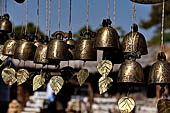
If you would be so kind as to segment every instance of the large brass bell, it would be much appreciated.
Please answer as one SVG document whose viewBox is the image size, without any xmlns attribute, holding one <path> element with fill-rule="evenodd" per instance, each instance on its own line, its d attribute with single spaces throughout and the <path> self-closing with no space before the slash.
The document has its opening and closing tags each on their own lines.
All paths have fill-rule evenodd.
<svg viewBox="0 0 170 113">
<path fill-rule="evenodd" d="M 152 65 L 149 75 L 149 84 L 166 84 L 170 83 L 170 65 L 168 61 L 166 61 L 166 57 L 164 52 L 162 52 L 158 54 L 158 61 Z"/>
<path fill-rule="evenodd" d="M 98 30 L 97 33 L 95 41 L 95 43 L 94 47 L 97 49 L 102 49 L 100 50 L 111 48 L 119 49 L 120 47 L 120 43 L 118 34 L 116 30 L 112 27 L 111 28 L 111 23 L 112 23 L 110 19 L 104 19 L 102 25 L 104 26 Z"/>
<path fill-rule="evenodd" d="M 14 0 L 18 3 L 22 3 L 26 0 Z"/>
<path fill-rule="evenodd" d="M 162 0 L 129 0 L 136 3 L 145 4 L 151 4 L 162 3 L 164 1 Z M 167 1 L 169 0 L 164 0 Z"/>
<path fill-rule="evenodd" d="M 117 82 L 120 83 L 133 83 L 140 84 L 144 83 L 144 76 L 142 66 L 137 62 L 133 59 L 126 59 L 124 63 L 122 63 L 122 65 L 120 67 L 118 74 Z"/>
<path fill-rule="evenodd" d="M 35 53 L 36 47 L 33 42 L 30 42 L 29 39 L 30 35 L 29 37 L 26 33 L 26 35 L 24 35 L 22 39 L 17 42 L 17 46 L 15 52 L 14 58 L 21 60 L 25 60 L 23 61 L 29 60 L 33 60 L 34 59 L 34 55 Z"/>
<path fill-rule="evenodd" d="M 96 61 L 97 59 L 97 51 L 94 47 L 94 41 L 92 40 L 91 39 L 93 35 L 93 32 L 89 32 L 85 31 L 86 32 L 81 33 L 82 38 L 78 43 L 77 41 L 76 48 L 76 59 L 80 60 L 89 61 Z"/>
<path fill-rule="evenodd" d="M 10 18 L 8 14 L 4 14 L 4 16 L 2 16 L 2 18 L 0 22 L 0 32 L 8 33 L 12 32 L 12 24 L 9 19 Z"/>
<path fill-rule="evenodd" d="M 34 58 L 34 62 L 37 63 L 44 64 L 48 63 L 47 55 L 48 43 L 47 45 L 48 41 L 47 43 L 48 38 L 46 36 L 46 39 L 43 44 L 41 44 L 37 47 Z"/>
<path fill-rule="evenodd" d="M 125 55 L 127 55 L 133 53 L 135 54 L 136 58 L 140 58 L 142 54 L 143 55 L 146 55 L 148 53 L 147 48 L 147 46 L 145 38 L 142 34 L 138 32 L 138 26 L 135 24 L 132 25 L 133 34 L 132 31 L 130 32 L 126 35 L 125 36 L 122 43 L 122 53 L 123 51 Z"/>
<path fill-rule="evenodd" d="M 68 48 L 66 44 L 63 40 L 64 36 L 65 38 L 65 33 L 61 31 L 57 31 L 51 36 L 56 37 L 55 39 L 51 40 L 49 44 L 48 43 L 48 47 L 47 58 L 53 60 L 67 60 L 71 57 L 71 53 L 68 51 Z"/>
<path fill-rule="evenodd" d="M 17 43 L 15 39 L 15 35 L 17 34 L 13 33 L 12 32 L 10 39 L 5 42 L 2 54 L 5 55 L 9 56 L 13 56 L 15 54 L 16 44 Z"/>
<path fill-rule="evenodd" d="M 76 59 L 76 54 L 75 56 L 76 52 L 75 49 L 76 41 L 72 39 L 72 32 L 70 30 L 67 37 L 69 38 L 65 41 L 68 46 L 69 50 L 68 48 L 69 51 L 72 55 L 72 59 L 69 60 L 75 59 L 74 60 Z"/>
</svg>

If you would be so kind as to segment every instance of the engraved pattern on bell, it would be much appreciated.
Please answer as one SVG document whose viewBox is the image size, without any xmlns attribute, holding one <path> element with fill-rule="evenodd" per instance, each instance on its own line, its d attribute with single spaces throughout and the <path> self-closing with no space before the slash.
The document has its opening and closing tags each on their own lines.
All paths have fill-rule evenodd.
<svg viewBox="0 0 170 113">
<path fill-rule="evenodd" d="M 13 68 L 7 67 L 2 70 L 2 75 L 1 73 L 2 77 L 2 78 L 5 83 L 6 84 L 10 85 L 14 84 L 17 80 L 15 77 L 15 70 Z"/>
<path fill-rule="evenodd" d="M 112 48 L 120 49 L 120 45 L 118 33 L 117 32 L 114 28 L 110 27 L 103 27 L 97 31 L 97 35 L 95 41 L 95 48 L 99 49 L 103 49 Z"/>
<path fill-rule="evenodd" d="M 125 60 L 124 64 L 123 62 L 122 65 L 121 65 L 118 73 L 118 77 L 117 81 L 120 83 L 144 83 L 144 76 L 142 67 L 138 62 L 131 60 Z"/>
<path fill-rule="evenodd" d="M 91 41 L 93 40 L 83 38 L 82 40 L 77 43 L 76 48 L 76 53 L 77 51 L 76 58 L 79 60 L 83 60 L 92 61 L 96 61 L 97 59 L 97 50 L 94 49 L 94 41 Z"/>
<path fill-rule="evenodd" d="M 68 39 L 67 41 L 66 39 L 66 45 L 67 43 L 69 47 L 68 48 L 70 49 L 68 49 L 72 56 L 72 59 L 76 59 L 76 50 L 75 49 L 76 43 L 77 42 L 72 39 Z"/>
<path fill-rule="evenodd" d="M 149 84 L 165 84 L 170 83 L 170 66 L 169 62 L 165 61 L 158 61 L 152 65 L 149 76 Z"/>
<path fill-rule="evenodd" d="M 29 72 L 25 69 L 19 69 L 17 73 L 16 72 L 17 81 L 17 85 L 21 85 L 22 83 L 26 82 L 26 81 L 29 77 Z"/>
<path fill-rule="evenodd" d="M 50 86 L 55 94 L 56 96 L 61 89 L 64 83 L 64 81 L 62 77 L 58 76 L 53 76 L 50 80 Z"/>
<path fill-rule="evenodd" d="M 17 42 L 17 46 L 15 52 L 14 58 L 21 60 L 33 60 L 36 47 L 35 46 L 32 42 L 29 42 L 25 40 L 20 40 Z"/>
<path fill-rule="evenodd" d="M 170 100 L 166 99 L 160 99 L 158 102 L 157 106 L 158 112 L 159 113 L 170 113 Z"/>
<path fill-rule="evenodd" d="M 3 55 L 6 55 L 11 56 L 15 54 L 15 51 L 17 42 L 15 40 L 11 39 L 12 40 L 7 40 L 4 45 L 3 51 Z"/>
<path fill-rule="evenodd" d="M 35 63 L 48 63 L 47 54 L 48 45 L 44 44 L 42 44 L 38 46 L 35 53 L 34 60 Z"/>
</svg>

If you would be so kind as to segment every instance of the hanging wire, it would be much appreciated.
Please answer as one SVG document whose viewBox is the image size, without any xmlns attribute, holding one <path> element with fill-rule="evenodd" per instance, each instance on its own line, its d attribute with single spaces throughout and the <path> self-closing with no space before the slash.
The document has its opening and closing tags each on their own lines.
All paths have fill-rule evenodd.
<svg viewBox="0 0 170 113">
<path fill-rule="evenodd" d="M 4 13 L 4 0 L 2 0 L 2 16 Z"/>
<path fill-rule="evenodd" d="M 107 13 L 107 17 L 110 18 L 110 0 L 108 0 L 108 6 Z"/>
<path fill-rule="evenodd" d="M 22 25 L 21 29 L 21 33 L 20 34 L 24 33 L 24 28 L 23 19 L 22 17 L 22 20 L 21 27 Z M 21 14 L 23 17 L 24 13 L 23 11 L 24 11 L 24 5 L 22 3 L 22 8 L 23 10 L 21 10 Z"/>
<path fill-rule="evenodd" d="M 46 35 L 48 35 L 48 0 L 46 0 Z"/>
<path fill-rule="evenodd" d="M 72 0 L 70 0 L 70 4 L 69 17 L 69 31 L 72 31 L 72 25 L 71 21 L 72 17 L 71 18 L 72 14 Z"/>
<path fill-rule="evenodd" d="M 37 0 L 37 23 L 35 35 L 36 34 L 38 33 L 39 21 L 39 0 Z"/>
<path fill-rule="evenodd" d="M 0 0 L 0 16 L 2 16 L 2 0 Z"/>
<path fill-rule="evenodd" d="M 60 0 L 58 0 L 58 31 L 60 31 L 60 7 L 61 3 L 60 5 Z"/>
<path fill-rule="evenodd" d="M 7 0 L 5 0 L 5 13 L 7 13 Z"/>
<path fill-rule="evenodd" d="M 87 19 L 86 28 L 88 33 L 89 27 L 88 29 L 88 24 L 89 12 L 89 0 L 87 0 Z"/>
<path fill-rule="evenodd" d="M 25 36 L 27 32 L 28 22 L 28 0 L 26 0 L 26 23 L 25 32 Z"/>
<path fill-rule="evenodd" d="M 47 40 L 50 40 L 50 36 L 51 30 L 50 32 L 51 28 L 51 0 L 49 0 L 49 24 L 48 33 L 48 37 L 49 39 Z"/>
<path fill-rule="evenodd" d="M 161 51 L 164 51 L 164 21 L 165 17 L 164 19 L 165 9 L 165 0 L 163 0 L 163 4 L 162 13 L 162 27 L 161 36 L 162 34 L 161 39 Z"/>
<path fill-rule="evenodd" d="M 116 0 L 114 0 L 114 25 L 113 25 L 115 29 L 116 27 Z"/>
<path fill-rule="evenodd" d="M 12 6 L 13 13 L 12 11 L 13 15 L 13 21 L 12 28 L 12 32 L 15 32 L 15 1 L 13 0 L 13 8 Z"/>
<path fill-rule="evenodd" d="M 135 2 L 133 2 L 133 6 L 132 10 L 133 8 L 132 21 L 132 39 L 133 37 L 132 44 L 132 51 L 134 51 L 134 44 L 135 40 L 134 33 L 134 24 L 136 16 L 136 11 L 134 10 L 136 10 L 135 6 Z"/>
</svg>

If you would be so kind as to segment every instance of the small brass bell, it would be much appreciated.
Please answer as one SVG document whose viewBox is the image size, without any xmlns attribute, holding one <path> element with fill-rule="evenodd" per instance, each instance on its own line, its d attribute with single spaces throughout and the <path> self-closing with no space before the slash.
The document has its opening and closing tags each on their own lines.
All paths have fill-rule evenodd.
<svg viewBox="0 0 170 113">
<path fill-rule="evenodd" d="M 72 39 L 72 32 L 70 30 L 67 37 L 69 38 L 65 41 L 68 46 L 69 50 L 68 48 L 69 51 L 72 55 L 72 59 L 69 60 L 75 59 L 74 60 L 76 59 L 76 54 L 75 56 L 76 52 L 75 49 L 76 41 Z"/>
<path fill-rule="evenodd" d="M 2 52 L 3 55 L 12 56 L 15 54 L 16 44 L 17 43 L 15 39 L 16 34 L 14 33 L 12 33 L 10 39 L 5 42 L 3 50 L 3 54 Z"/>
<path fill-rule="evenodd" d="M 96 61 L 97 59 L 97 51 L 94 47 L 94 41 L 92 40 L 91 39 L 93 35 L 93 34 L 94 33 L 90 32 L 85 31 L 85 32 L 81 34 L 82 38 L 78 43 L 77 41 L 76 48 L 76 54 L 77 52 L 76 57 L 76 59 L 80 60 L 89 61 Z"/>
<path fill-rule="evenodd" d="M 23 61 L 29 60 L 33 60 L 34 58 L 35 50 L 36 48 L 33 42 L 30 42 L 28 41 L 30 36 L 29 37 L 26 33 L 26 35 L 24 35 L 23 39 L 22 39 L 17 42 L 17 46 L 15 52 L 14 58 L 21 60 L 25 60 Z"/>
<path fill-rule="evenodd" d="M 132 31 L 130 32 L 126 35 L 125 36 L 122 43 L 122 50 L 124 53 L 126 55 L 133 53 L 136 55 L 136 58 L 140 58 L 142 54 L 143 55 L 146 55 L 148 53 L 147 48 L 147 46 L 145 38 L 142 34 L 138 32 L 138 26 L 135 24 L 133 24 L 132 28 L 133 32 L 132 34 Z"/>
<path fill-rule="evenodd" d="M 169 84 L 170 82 L 170 65 L 168 61 L 166 61 L 166 56 L 164 52 L 160 52 L 162 53 L 159 53 L 157 58 L 158 60 L 157 62 L 152 65 L 149 75 L 149 84 Z"/>
<path fill-rule="evenodd" d="M 68 50 L 68 48 L 66 44 L 63 40 L 64 36 L 65 38 L 65 33 L 61 31 L 56 31 L 52 36 L 56 37 L 56 39 L 51 40 L 49 44 L 48 43 L 48 47 L 47 58 L 53 60 L 68 60 L 71 56 L 71 54 Z"/>
<path fill-rule="evenodd" d="M 9 19 L 10 18 L 8 14 L 4 14 L 4 15 L 1 20 L 0 23 L 0 32 L 9 33 L 13 32 L 12 31 L 12 24 Z"/>
<path fill-rule="evenodd" d="M 97 33 L 95 41 L 95 43 L 94 47 L 97 49 L 102 49 L 100 50 L 111 48 L 120 49 L 120 43 L 118 34 L 116 30 L 112 27 L 111 28 L 111 23 L 112 23 L 110 19 L 104 19 L 102 25 L 104 26 L 98 30 Z"/>
<path fill-rule="evenodd" d="M 121 64 L 123 65 L 121 65 L 118 73 L 118 77 L 117 82 L 120 83 L 135 83 L 139 84 L 144 83 L 144 76 L 142 66 L 137 62 L 133 59 L 126 59 L 124 63 Z"/>
<path fill-rule="evenodd" d="M 26 0 L 14 0 L 18 3 L 22 3 Z"/>
<path fill-rule="evenodd" d="M 129 0 L 136 3 L 145 4 L 151 4 L 162 3 L 164 1 L 162 0 Z M 169 0 L 164 0 L 167 1 Z"/>
<path fill-rule="evenodd" d="M 34 58 L 34 62 L 37 63 L 44 64 L 48 63 L 47 55 L 48 43 L 47 45 L 48 41 L 47 43 L 48 39 L 47 36 L 45 41 L 44 44 L 41 44 L 37 47 Z"/>
</svg>

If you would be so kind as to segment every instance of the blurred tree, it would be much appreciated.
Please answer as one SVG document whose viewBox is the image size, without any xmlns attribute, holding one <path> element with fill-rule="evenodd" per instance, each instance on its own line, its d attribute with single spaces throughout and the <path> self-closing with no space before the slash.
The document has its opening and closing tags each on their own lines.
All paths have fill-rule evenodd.
<svg viewBox="0 0 170 113">
<path fill-rule="evenodd" d="M 162 4 L 158 4 L 160 5 L 154 5 L 153 4 L 152 9 L 149 16 L 150 16 L 150 19 L 148 20 L 142 20 L 140 24 L 141 27 L 145 29 L 149 29 L 153 27 L 156 27 L 155 36 L 153 36 L 149 42 L 149 44 L 159 44 L 160 42 L 161 30 L 162 14 Z M 165 21 L 164 28 L 166 32 L 165 31 L 165 41 L 170 41 L 170 37 L 168 37 L 169 33 L 167 33 L 168 30 L 170 30 L 170 23 L 168 22 L 170 18 L 170 1 L 167 1 L 165 4 Z"/>
</svg>

